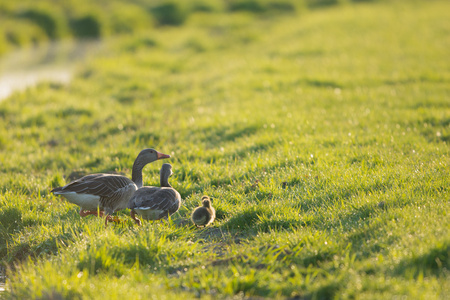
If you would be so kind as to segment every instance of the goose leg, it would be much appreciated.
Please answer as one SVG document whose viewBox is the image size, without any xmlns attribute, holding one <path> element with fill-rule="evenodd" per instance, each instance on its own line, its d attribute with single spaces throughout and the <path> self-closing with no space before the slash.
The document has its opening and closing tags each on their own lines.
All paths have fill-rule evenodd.
<svg viewBox="0 0 450 300">
<path fill-rule="evenodd" d="M 141 226 L 141 221 L 137 218 L 134 210 L 132 208 L 130 212 L 131 217 L 136 223 L 139 226 Z"/>
<path fill-rule="evenodd" d="M 105 219 L 105 226 L 107 226 L 108 222 L 120 223 L 122 221 L 119 218 L 108 214 Z"/>
</svg>

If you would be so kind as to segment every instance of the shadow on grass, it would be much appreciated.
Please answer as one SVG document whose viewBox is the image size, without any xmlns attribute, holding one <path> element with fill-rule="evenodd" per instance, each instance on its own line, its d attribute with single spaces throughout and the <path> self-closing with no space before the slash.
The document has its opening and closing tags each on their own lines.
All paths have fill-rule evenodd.
<svg viewBox="0 0 450 300">
<path fill-rule="evenodd" d="M 7 247 L 9 238 L 14 232 L 19 230 L 23 228 L 22 218 L 22 214 L 19 209 L 15 208 L 5 208 L 0 211 L 0 257 L 6 258 L 8 254 L 8 249 Z"/>
<path fill-rule="evenodd" d="M 444 269 L 448 271 L 449 269 L 450 247 L 450 243 L 448 242 L 436 246 L 425 253 L 419 256 L 402 260 L 393 271 L 393 274 L 397 276 L 403 276 L 416 278 L 421 275 L 429 276 L 431 275 L 438 276 L 443 275 Z"/>
<path fill-rule="evenodd" d="M 70 241 L 74 241 L 72 233 L 65 233 L 54 236 L 48 238 L 39 242 L 32 243 L 34 242 L 32 240 L 11 246 L 8 253 L 5 257 L 5 262 L 10 263 L 14 262 L 23 261 L 29 258 L 35 258 L 39 257 L 44 254 L 56 254 L 61 244 L 66 245 Z"/>
<path fill-rule="evenodd" d="M 285 231 L 294 231 L 296 228 L 306 226 L 307 224 L 306 222 L 295 219 L 267 219 L 262 221 L 256 226 L 256 227 L 259 232 Z"/>
<path fill-rule="evenodd" d="M 375 205 L 367 204 L 358 207 L 352 207 L 351 211 L 337 218 L 336 222 L 332 223 L 331 226 L 335 227 L 340 225 L 340 224 L 344 226 L 344 228 L 352 228 L 362 220 L 369 222 L 371 218 L 377 215 L 376 211 L 377 209 Z"/>
<path fill-rule="evenodd" d="M 450 118 L 443 118 L 439 119 L 434 117 L 430 118 L 427 118 L 423 120 L 417 121 L 418 125 L 419 131 L 428 141 L 433 142 L 450 142 L 450 134 L 446 134 L 446 133 L 450 127 Z"/>
<path fill-rule="evenodd" d="M 281 0 L 273 1 L 266 1 L 246 0 L 234 1 L 229 1 L 228 6 L 228 10 L 235 12 L 242 11 L 240 12 L 263 13 L 294 13 L 296 9 L 295 5 L 289 1 L 279 1 Z"/>
<path fill-rule="evenodd" d="M 347 239 L 348 243 L 352 244 L 353 249 L 356 249 L 358 257 L 362 257 L 366 258 L 372 256 L 377 253 L 381 252 L 387 249 L 393 243 L 399 238 L 395 236 L 388 236 L 383 229 L 385 225 L 380 222 L 376 222 L 368 223 L 371 221 L 364 219 L 366 224 L 363 226 L 359 226 L 355 233 L 349 235 Z M 343 220 L 347 223 L 352 222 L 351 220 Z M 354 222 L 353 227 L 354 229 L 356 227 Z"/>
<path fill-rule="evenodd" d="M 406 85 L 422 83 L 443 83 L 445 84 L 449 82 L 445 78 L 440 76 L 435 73 L 437 75 L 423 75 L 412 77 L 400 78 L 395 80 L 389 79 L 384 80 L 383 83 L 387 85 Z"/>
<path fill-rule="evenodd" d="M 351 205 L 352 199 L 363 195 L 380 194 L 384 194 L 389 191 L 394 187 L 393 182 L 390 178 L 375 178 L 374 180 L 365 182 L 355 182 L 349 185 L 337 186 L 330 185 L 330 183 L 325 180 L 319 178 L 315 178 L 310 180 L 300 178 L 296 178 L 287 183 L 288 186 L 305 186 L 314 197 L 310 196 L 301 203 L 301 209 L 307 211 L 319 207 L 332 207 L 337 203 L 350 203 L 347 205 Z M 375 208 L 368 204 L 365 208 L 360 207 L 357 214 L 353 214 L 353 218 L 358 219 L 365 217 L 363 214 L 366 209 L 369 214 Z"/>
<path fill-rule="evenodd" d="M 310 86 L 320 88 L 342 88 L 342 85 L 336 82 L 332 81 L 323 80 L 313 79 L 308 79 L 301 82 Z"/>
<path fill-rule="evenodd" d="M 248 146 L 241 149 L 237 151 L 232 155 L 232 159 L 240 158 L 244 158 L 248 157 L 249 154 L 257 153 L 261 153 L 269 150 L 277 144 L 273 141 L 268 141 L 270 142 L 259 142 L 255 143 L 251 146 Z"/>
<path fill-rule="evenodd" d="M 356 155 L 347 159 L 348 163 L 353 164 L 358 164 L 360 165 L 362 169 L 368 169 L 370 170 L 378 168 L 386 165 L 384 161 L 378 155 L 366 154 L 362 154 L 360 155 Z"/>
<path fill-rule="evenodd" d="M 262 129 L 262 126 L 256 124 L 252 125 L 233 124 L 232 127 L 228 126 L 212 126 L 205 128 L 201 128 L 197 130 L 199 132 L 194 132 L 193 135 L 196 136 L 200 135 L 201 136 L 200 140 L 211 144 L 215 146 L 218 144 L 226 142 L 234 141 L 239 138 L 246 136 L 250 136 L 255 134 Z"/>
<path fill-rule="evenodd" d="M 309 8 L 313 8 L 314 9 L 316 8 L 320 8 L 329 6 L 338 5 L 340 1 L 338 0 L 306 0 L 306 3 Z"/>
<path fill-rule="evenodd" d="M 22 215 L 21 211 L 17 208 L 11 207 L 6 207 L 8 208 L 3 208 L 0 212 L 0 227 L 1 225 L 0 231 L 2 236 L 5 234 L 10 234 L 14 232 L 14 231 L 23 228 Z"/>
<path fill-rule="evenodd" d="M 258 207 L 252 206 L 239 213 L 235 213 L 234 216 L 223 225 L 226 228 L 230 230 L 243 230 L 251 228 L 255 228 L 255 226 L 258 222 L 260 215 L 265 213 L 263 209 Z"/>
<path fill-rule="evenodd" d="M 334 299 L 339 297 L 339 292 L 340 290 L 343 286 L 343 282 L 338 278 L 330 280 L 331 281 L 326 284 L 321 286 L 313 292 L 311 294 L 311 299 Z"/>
<path fill-rule="evenodd" d="M 233 230 L 242 232 L 244 231 L 251 230 L 260 232 L 285 231 L 294 231 L 295 229 L 307 225 L 304 221 L 292 218 L 288 218 L 276 216 L 268 209 L 260 206 L 254 206 L 247 208 L 241 212 L 235 213 L 233 217 L 222 226 L 228 230 Z"/>
<path fill-rule="evenodd" d="M 203 180 L 204 174 L 200 170 L 194 169 L 187 167 L 181 165 L 176 171 L 177 181 L 191 181 L 194 183 L 187 188 L 181 189 L 178 190 L 183 198 L 193 193 L 200 192 L 204 189 L 196 184 Z M 269 150 L 275 146 L 275 142 L 270 142 L 268 143 L 257 143 L 251 146 L 242 149 L 235 152 L 230 158 L 230 160 L 234 160 L 240 158 L 245 158 L 249 153 L 253 153 L 257 152 L 260 153 Z M 236 176 L 223 176 L 223 177 L 211 179 L 209 184 L 213 186 L 220 187 L 231 185 L 238 179 Z M 208 163 L 214 162 L 219 156 L 205 156 L 201 159 Z M 239 179 L 254 176 L 254 171 L 239 175 Z M 263 168 L 267 171 L 271 170 L 270 166 L 267 168 Z M 197 156 L 194 158 L 198 158 Z"/>
<path fill-rule="evenodd" d="M 129 268 L 138 263 L 139 265 L 146 266 L 157 266 L 161 260 L 167 259 L 167 255 L 163 253 L 160 253 L 161 251 L 157 244 L 143 244 L 137 243 L 134 245 L 119 245 L 106 248 L 95 244 L 93 249 L 88 249 L 85 253 L 81 254 L 77 266 L 80 271 L 85 270 L 89 270 L 90 273 L 94 274 L 102 272 L 110 272 L 116 276 L 121 276 L 126 273 Z"/>
<path fill-rule="evenodd" d="M 71 230 L 66 230 L 62 233 L 53 235 L 45 238 L 40 238 L 35 235 L 26 233 L 25 228 L 31 228 L 35 226 L 40 226 L 42 221 L 39 219 L 23 218 L 21 212 L 16 208 L 8 208 L 0 211 L 0 257 L 2 257 L 4 262 L 9 264 L 18 261 L 22 261 L 30 257 L 35 258 L 45 254 L 57 254 L 59 245 L 66 245 L 75 240 L 79 234 Z M 59 217 L 59 221 L 70 220 L 78 213 L 70 211 Z"/>
<path fill-rule="evenodd" d="M 263 172 L 267 173 L 271 173 L 292 165 L 303 164 L 307 166 L 314 164 L 313 162 L 305 160 L 300 159 L 288 160 L 290 161 L 283 160 L 270 164 L 271 163 L 266 164 L 262 167 L 257 167 L 253 170 L 248 170 L 247 172 L 243 173 L 238 176 L 226 176 L 211 180 L 211 185 L 219 187 L 224 186 L 230 185 L 236 182 L 236 181 L 240 182 L 244 180 L 256 177 Z M 237 153 L 233 155 L 232 160 L 236 156 L 243 157 L 245 158 L 246 154 L 254 152 L 262 153 L 260 152 L 268 150 L 275 146 L 275 142 L 270 143 L 266 143 L 261 145 L 257 144 L 236 152 Z M 248 193 L 255 189 L 255 187 L 251 185 L 245 188 L 245 193 Z M 291 182 L 287 182 L 287 185 L 291 185 L 293 186 L 301 182 L 301 180 L 293 181 Z"/>
<path fill-rule="evenodd" d="M 56 111 L 55 114 L 58 118 L 66 118 L 72 116 L 82 116 L 91 117 L 93 114 L 94 113 L 90 110 L 86 109 L 82 109 L 74 107 L 69 107 L 62 110 Z"/>
</svg>

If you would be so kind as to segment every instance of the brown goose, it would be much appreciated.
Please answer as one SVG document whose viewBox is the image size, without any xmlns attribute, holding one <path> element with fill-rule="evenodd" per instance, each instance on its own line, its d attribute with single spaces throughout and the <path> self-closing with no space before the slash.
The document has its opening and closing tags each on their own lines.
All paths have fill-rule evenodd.
<svg viewBox="0 0 450 300">
<path fill-rule="evenodd" d="M 180 209 L 181 202 L 181 196 L 168 182 L 169 177 L 173 174 L 171 165 L 167 163 L 164 163 L 160 171 L 160 181 L 161 187 L 157 187 L 147 186 L 139 188 L 133 195 L 129 201 L 128 206 L 131 210 L 131 216 L 139 226 L 141 221 L 136 216 L 136 211 L 143 219 L 150 220 L 158 220 L 171 215 Z"/>
<path fill-rule="evenodd" d="M 202 226 L 205 227 L 212 223 L 214 221 L 215 217 L 215 209 L 212 207 L 210 199 L 208 196 L 203 196 L 202 199 L 202 206 L 196 208 L 193 212 L 191 216 L 191 218 L 195 225 L 198 227 Z"/>
<path fill-rule="evenodd" d="M 62 195 L 70 202 L 75 204 L 81 207 L 79 214 L 83 217 L 91 214 L 96 215 L 102 215 L 104 210 L 107 215 L 105 224 L 112 219 L 111 216 L 115 211 L 127 208 L 128 201 L 132 196 L 135 191 L 143 185 L 142 176 L 142 171 L 145 165 L 154 161 L 170 157 L 169 155 L 163 154 L 153 149 L 144 149 L 138 155 L 133 165 L 132 174 L 132 180 L 122 175 L 106 174 L 94 174 L 85 176 L 62 187 L 58 187 L 50 191 L 57 195 Z"/>
</svg>

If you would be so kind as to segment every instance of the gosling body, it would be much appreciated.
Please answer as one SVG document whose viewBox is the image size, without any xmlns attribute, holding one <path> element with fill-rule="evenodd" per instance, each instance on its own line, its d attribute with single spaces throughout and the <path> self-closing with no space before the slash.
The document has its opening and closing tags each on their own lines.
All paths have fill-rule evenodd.
<svg viewBox="0 0 450 300">
<path fill-rule="evenodd" d="M 191 218 L 194 224 L 198 227 L 205 227 L 211 224 L 215 219 L 215 209 L 212 207 L 210 198 L 207 196 L 203 196 L 202 199 L 202 206 L 196 208 L 193 212 L 191 216 Z"/>
</svg>

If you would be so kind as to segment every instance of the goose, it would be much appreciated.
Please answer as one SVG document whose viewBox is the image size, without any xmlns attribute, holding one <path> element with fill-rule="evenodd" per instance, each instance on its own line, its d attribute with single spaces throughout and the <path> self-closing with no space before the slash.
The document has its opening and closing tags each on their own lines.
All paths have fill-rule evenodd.
<svg viewBox="0 0 450 300">
<path fill-rule="evenodd" d="M 105 221 L 105 225 L 112 220 L 111 216 L 115 211 L 127 208 L 128 201 L 137 189 L 143 186 L 142 173 L 144 166 L 159 159 L 170 158 L 170 156 L 159 152 L 153 149 L 149 148 L 141 151 L 135 159 L 132 170 L 132 180 L 122 175 L 104 173 L 88 175 L 74 181 L 62 187 L 56 187 L 51 192 L 56 195 L 64 196 L 69 202 L 80 206 L 80 216 L 84 217 L 88 215 L 93 215 L 102 216 L 104 210 L 107 215 Z"/>
<path fill-rule="evenodd" d="M 131 209 L 131 217 L 138 225 L 142 224 L 136 216 L 136 211 L 143 219 L 150 220 L 159 220 L 165 217 L 167 217 L 175 213 L 181 207 L 181 196 L 168 182 L 169 177 L 173 174 L 171 165 L 167 163 L 164 163 L 160 171 L 160 181 L 161 187 L 145 186 L 140 188 L 134 193 L 129 202 L 127 207 Z"/>
<path fill-rule="evenodd" d="M 205 227 L 212 223 L 214 221 L 215 217 L 215 209 L 212 207 L 210 198 L 207 196 L 203 196 L 202 199 L 202 206 L 197 207 L 193 212 L 191 216 L 191 218 L 194 224 L 198 227 L 202 226 Z"/>
</svg>

